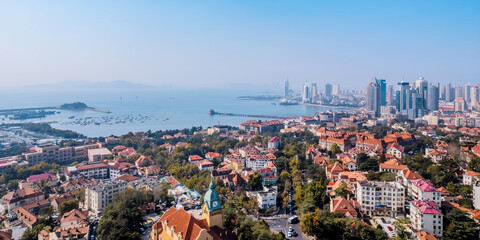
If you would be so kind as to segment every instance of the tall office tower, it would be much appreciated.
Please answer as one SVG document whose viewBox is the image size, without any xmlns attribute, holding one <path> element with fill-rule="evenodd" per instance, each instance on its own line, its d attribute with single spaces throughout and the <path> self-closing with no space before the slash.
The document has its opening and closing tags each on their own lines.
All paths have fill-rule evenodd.
<svg viewBox="0 0 480 240">
<path fill-rule="evenodd" d="M 446 87 L 445 85 L 441 85 L 439 90 L 440 92 L 440 100 L 446 100 Z"/>
<path fill-rule="evenodd" d="M 464 90 L 462 86 L 457 86 L 453 89 L 455 89 L 455 98 L 463 98 Z"/>
<path fill-rule="evenodd" d="M 376 82 L 380 85 L 380 105 L 382 106 L 386 106 L 387 104 L 387 95 L 386 80 L 384 79 L 376 79 L 375 77 Z"/>
<path fill-rule="evenodd" d="M 332 94 L 333 87 L 332 86 L 330 83 L 327 83 L 325 86 L 325 97 L 327 98 L 331 98 Z"/>
<path fill-rule="evenodd" d="M 467 104 L 471 102 L 471 84 L 469 83 L 465 85 L 464 90 L 464 96 L 465 100 L 467 103 Z"/>
<path fill-rule="evenodd" d="M 460 97 L 458 98 L 456 98 L 454 102 L 454 111 L 457 112 L 462 112 L 466 110 L 466 103 L 464 98 Z"/>
<path fill-rule="evenodd" d="M 449 82 L 446 86 L 445 93 L 445 101 L 450 102 L 454 100 L 454 98 L 451 85 Z"/>
<path fill-rule="evenodd" d="M 303 89 L 303 102 L 309 102 L 310 98 L 309 85 L 308 83 L 305 83 Z"/>
<path fill-rule="evenodd" d="M 379 83 L 374 79 L 373 81 L 368 84 L 367 89 L 367 111 L 371 112 L 373 113 L 375 117 L 380 117 L 381 95 L 381 88 Z"/>
<path fill-rule="evenodd" d="M 471 91 L 470 95 L 471 101 L 470 103 L 472 106 L 479 102 L 480 102 L 480 85 L 476 85 L 471 87 Z"/>
<path fill-rule="evenodd" d="M 285 98 L 289 96 L 289 90 L 290 92 L 289 86 L 289 82 L 287 79 L 285 82 L 284 96 Z"/>
<path fill-rule="evenodd" d="M 433 84 L 431 84 L 428 86 L 427 97 L 427 106 L 428 110 L 433 111 L 437 111 L 439 106 L 439 90 L 437 86 Z"/>
<path fill-rule="evenodd" d="M 338 84 L 333 84 L 332 87 L 332 95 L 337 96 L 335 95 L 340 95 L 340 85 Z"/>
<path fill-rule="evenodd" d="M 401 112 L 407 110 L 407 100 L 409 97 L 410 90 L 410 86 L 408 82 L 407 82 L 401 81 L 403 82 L 399 82 L 397 86 L 396 97 L 396 108 L 398 112 Z"/>
<path fill-rule="evenodd" d="M 394 104 L 394 94 L 393 85 L 391 85 L 388 87 L 387 98 L 387 102 L 389 106 L 393 106 Z"/>
<path fill-rule="evenodd" d="M 423 106 L 420 108 L 427 108 L 427 100 L 428 82 L 422 77 L 420 77 L 416 82 L 415 87 L 416 92 L 417 90 L 418 96 L 420 96 L 423 100 Z"/>
<path fill-rule="evenodd" d="M 316 83 L 312 83 L 311 86 L 311 95 L 310 95 L 312 100 L 315 100 L 316 96 L 317 98 L 318 93 L 317 89 L 317 85 Z"/>
</svg>

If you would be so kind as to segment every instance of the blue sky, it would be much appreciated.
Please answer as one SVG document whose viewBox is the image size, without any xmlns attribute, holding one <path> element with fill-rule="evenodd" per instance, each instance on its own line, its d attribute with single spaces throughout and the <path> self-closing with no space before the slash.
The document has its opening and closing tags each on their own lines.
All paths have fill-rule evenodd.
<svg viewBox="0 0 480 240">
<path fill-rule="evenodd" d="M 387 79 L 389 85 L 401 80 L 413 81 L 422 75 L 429 81 L 462 85 L 468 82 L 480 83 L 480 1 L 245 1 L 115 1 L 0 1 L 0 82 L 4 88 L 69 81 L 105 81 L 124 80 L 137 83 L 176 88 L 227 88 L 280 89 L 287 76 L 295 88 L 307 81 L 322 85 L 327 82 L 340 83 L 343 88 L 363 88 L 373 76 Z"/>
</svg>

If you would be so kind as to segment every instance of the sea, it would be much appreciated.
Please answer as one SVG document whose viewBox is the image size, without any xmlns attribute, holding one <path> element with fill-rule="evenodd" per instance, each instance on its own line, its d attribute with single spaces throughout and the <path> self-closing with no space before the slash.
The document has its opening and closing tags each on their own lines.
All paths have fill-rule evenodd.
<svg viewBox="0 0 480 240">
<path fill-rule="evenodd" d="M 41 118 L 21 120 L 12 120 L 4 116 L 0 116 L 0 123 L 27 122 L 49 122 L 53 128 L 76 131 L 89 137 L 97 137 L 118 136 L 131 132 L 153 130 L 151 131 L 190 128 L 194 126 L 201 126 L 205 128 L 218 124 L 236 126 L 247 120 L 252 120 L 258 118 L 214 115 L 208 115 L 209 110 L 213 108 L 216 112 L 291 117 L 296 116 L 312 116 L 319 112 L 328 110 L 337 111 L 348 111 L 352 108 L 330 108 L 315 106 L 293 105 L 279 105 L 277 100 L 239 100 L 235 97 L 244 96 L 254 96 L 264 93 L 260 91 L 212 90 L 199 90 L 195 91 L 158 89 L 148 90 L 119 90 L 111 91 L 103 89 L 59 91 L 49 91 L 41 90 L 37 91 L 31 90 L 0 91 L 0 109 L 6 109 L 40 107 L 59 106 L 64 103 L 82 102 L 93 108 L 111 112 L 107 113 L 85 110 L 84 111 L 56 110 L 55 114 Z"/>
</svg>

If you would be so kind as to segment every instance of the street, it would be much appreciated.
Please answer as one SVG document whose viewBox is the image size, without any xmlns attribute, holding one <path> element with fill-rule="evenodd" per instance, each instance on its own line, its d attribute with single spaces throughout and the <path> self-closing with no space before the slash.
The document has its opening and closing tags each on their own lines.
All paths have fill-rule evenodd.
<svg viewBox="0 0 480 240">
<path fill-rule="evenodd" d="M 305 240 L 309 239 L 302 233 L 300 227 L 300 223 L 292 224 L 288 224 L 288 218 L 293 216 L 295 215 L 280 214 L 270 217 L 262 217 L 267 223 L 269 226 L 271 231 L 276 233 L 281 232 L 283 232 L 288 239 L 300 239 Z M 297 234 L 298 232 L 298 237 L 288 237 L 288 227 L 292 227 Z"/>
</svg>

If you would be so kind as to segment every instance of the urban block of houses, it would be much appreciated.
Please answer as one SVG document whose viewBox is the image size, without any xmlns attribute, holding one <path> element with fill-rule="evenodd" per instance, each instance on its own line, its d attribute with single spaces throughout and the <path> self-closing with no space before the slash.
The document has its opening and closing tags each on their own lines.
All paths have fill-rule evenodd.
<svg viewBox="0 0 480 240">
<path fill-rule="evenodd" d="M 356 198 L 360 205 L 360 210 L 365 214 L 372 216 L 383 216 L 396 217 L 403 216 L 404 212 L 405 198 L 405 192 L 404 188 L 400 183 L 396 182 L 363 181 L 358 181 L 357 184 Z"/>
<path fill-rule="evenodd" d="M 40 183 L 40 182 L 44 182 L 45 184 L 49 186 L 53 186 L 57 184 L 57 179 L 56 175 L 50 174 L 45 172 L 45 173 L 34 175 L 32 175 L 27 178 L 26 179 L 19 182 L 19 188 L 21 189 L 29 187 L 32 187 Z"/>
<path fill-rule="evenodd" d="M 443 218 L 442 214 L 439 210 L 439 205 L 432 201 L 427 201 L 417 200 L 411 202 L 411 209 L 410 220 L 413 228 L 417 231 L 423 231 L 427 233 L 438 237 L 442 237 L 443 229 Z"/>
</svg>

